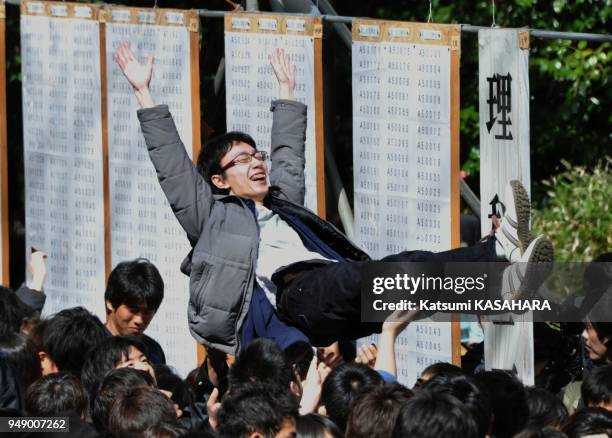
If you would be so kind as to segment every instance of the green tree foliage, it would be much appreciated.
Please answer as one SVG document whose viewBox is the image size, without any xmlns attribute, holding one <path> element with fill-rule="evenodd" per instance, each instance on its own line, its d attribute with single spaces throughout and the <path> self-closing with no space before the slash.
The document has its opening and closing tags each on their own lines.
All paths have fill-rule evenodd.
<svg viewBox="0 0 612 438">
<path fill-rule="evenodd" d="M 612 175 L 612 158 L 608 157 L 600 162 L 590 171 L 581 166 L 573 166 L 567 161 L 561 161 L 565 170 L 542 183 L 547 189 L 548 201 L 546 205 L 533 213 L 533 227 L 534 233 L 547 235 L 553 243 L 556 261 L 588 261 L 601 254 L 612 250 Z"/>
</svg>

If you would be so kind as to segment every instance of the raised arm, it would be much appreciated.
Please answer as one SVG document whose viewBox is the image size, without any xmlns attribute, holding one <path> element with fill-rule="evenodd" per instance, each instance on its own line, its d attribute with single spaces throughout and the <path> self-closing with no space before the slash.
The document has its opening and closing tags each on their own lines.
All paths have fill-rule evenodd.
<svg viewBox="0 0 612 438">
<path fill-rule="evenodd" d="M 296 76 L 296 68 L 290 61 L 289 56 L 282 49 L 278 49 L 269 57 L 273 72 L 278 82 L 280 99 L 273 102 L 271 109 L 273 113 L 273 122 L 271 134 L 271 156 L 272 166 L 270 174 L 270 184 L 280 187 L 282 195 L 291 201 L 300 204 L 304 204 L 305 186 L 304 172 L 305 158 L 304 159 L 305 150 L 307 110 L 305 105 L 294 100 L 294 95 Z"/>
<path fill-rule="evenodd" d="M 193 246 L 198 241 L 203 225 L 208 218 L 214 201 L 210 187 L 197 171 L 187 153 L 179 135 L 167 105 L 155 105 L 149 86 L 152 76 L 153 58 L 151 54 L 144 65 L 138 61 L 127 43 L 122 43 L 115 49 L 115 59 L 124 75 L 133 88 L 136 97 L 141 107 L 138 111 L 138 116 L 151 160 L 157 172 L 158 179 L 174 213 Z"/>
</svg>

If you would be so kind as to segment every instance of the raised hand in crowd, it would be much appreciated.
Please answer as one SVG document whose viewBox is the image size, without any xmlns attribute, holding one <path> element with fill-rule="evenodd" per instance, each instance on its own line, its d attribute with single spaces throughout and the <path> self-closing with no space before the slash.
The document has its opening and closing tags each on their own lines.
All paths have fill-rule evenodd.
<svg viewBox="0 0 612 438">
<path fill-rule="evenodd" d="M 37 291 L 41 291 L 43 290 L 47 272 L 45 261 L 48 255 L 42 251 L 36 251 L 31 254 L 30 262 L 28 267 L 28 271 L 31 275 L 31 279 L 29 285 L 30 289 Z"/>
<path fill-rule="evenodd" d="M 340 348 L 339 342 L 335 342 L 327 347 L 321 347 L 317 348 L 317 355 L 320 361 L 324 363 L 329 367 L 333 369 L 345 362 L 342 354 Z"/>
<path fill-rule="evenodd" d="M 320 401 L 323 382 L 332 369 L 323 362 L 320 362 L 316 356 L 314 356 L 310 364 L 306 378 L 302 383 L 302 398 L 301 396 L 299 411 L 300 415 L 306 415 L 310 413 L 314 413 Z"/>
<path fill-rule="evenodd" d="M 144 65 L 139 62 L 127 42 L 122 42 L 115 48 L 114 59 L 120 68 L 122 72 L 134 90 L 135 95 L 142 109 L 143 108 L 149 108 L 155 106 L 153 98 L 150 92 L 149 86 L 152 76 L 152 70 L 154 59 L 153 55 L 149 54 Z"/>
<path fill-rule="evenodd" d="M 296 66 L 291 63 L 289 54 L 286 54 L 283 49 L 277 49 L 269 56 L 269 58 L 272 68 L 279 85 L 279 98 L 282 99 L 294 100 L 294 93 L 296 82 Z"/>
<path fill-rule="evenodd" d="M 378 350 L 376 344 L 371 344 L 369 345 L 363 345 L 357 349 L 356 354 L 355 362 L 361 364 L 365 365 L 373 369 L 375 368 L 375 365 L 378 354 Z"/>
<path fill-rule="evenodd" d="M 382 331 L 380 337 L 378 352 L 374 368 L 378 371 L 386 371 L 397 378 L 397 370 L 395 348 L 395 342 L 399 334 L 407 327 L 409 323 L 415 320 L 420 311 L 395 311 L 386 318 L 382 326 Z"/>
</svg>

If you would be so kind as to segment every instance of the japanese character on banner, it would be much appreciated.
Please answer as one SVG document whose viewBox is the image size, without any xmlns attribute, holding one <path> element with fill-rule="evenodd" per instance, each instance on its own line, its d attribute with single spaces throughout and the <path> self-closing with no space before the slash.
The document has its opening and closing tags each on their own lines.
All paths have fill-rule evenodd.
<svg viewBox="0 0 612 438">
<path fill-rule="evenodd" d="M 495 74 L 491 77 L 486 77 L 489 87 L 487 103 L 489 110 L 489 119 L 486 124 L 487 130 L 490 134 L 496 122 L 499 126 L 497 133 L 501 131 L 501 134 L 496 134 L 494 138 L 502 140 L 512 140 L 513 138 L 509 127 L 512 125 L 510 117 L 511 109 L 511 93 L 512 77 L 509 72 L 505 75 Z"/>
</svg>

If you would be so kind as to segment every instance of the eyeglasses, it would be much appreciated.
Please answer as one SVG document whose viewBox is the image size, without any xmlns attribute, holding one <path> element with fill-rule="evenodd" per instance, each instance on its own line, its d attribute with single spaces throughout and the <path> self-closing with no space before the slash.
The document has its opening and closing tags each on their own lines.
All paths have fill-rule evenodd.
<svg viewBox="0 0 612 438">
<path fill-rule="evenodd" d="M 224 171 L 238 164 L 247 164 L 251 162 L 253 158 L 255 158 L 260 161 L 266 161 L 270 155 L 267 152 L 258 150 L 252 153 L 242 153 L 236 156 L 232 161 L 221 168 L 221 171 Z"/>
</svg>

